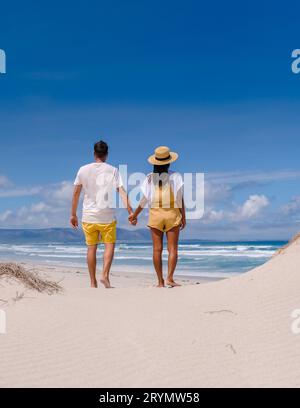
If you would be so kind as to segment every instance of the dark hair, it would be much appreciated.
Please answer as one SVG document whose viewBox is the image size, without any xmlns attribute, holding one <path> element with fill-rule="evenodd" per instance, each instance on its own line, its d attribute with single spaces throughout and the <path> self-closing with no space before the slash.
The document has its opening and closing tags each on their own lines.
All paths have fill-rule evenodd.
<svg viewBox="0 0 300 408">
<path fill-rule="evenodd" d="M 168 175 L 167 178 L 167 179 L 163 176 L 169 173 L 169 170 L 170 164 L 166 164 L 164 165 L 154 165 L 153 172 L 153 174 L 157 175 L 158 173 L 158 180 L 156 179 L 157 180 L 153 182 L 155 183 L 158 181 L 159 188 L 160 187 L 162 187 L 169 179 Z M 162 175 L 162 179 L 161 177 Z"/>
<path fill-rule="evenodd" d="M 94 149 L 94 154 L 95 154 L 97 158 L 101 159 L 105 158 L 108 154 L 108 145 L 104 141 L 100 141 L 96 143 L 95 142 Z"/>
<path fill-rule="evenodd" d="M 162 174 L 164 173 L 168 173 L 169 171 L 170 164 L 165 164 L 167 165 L 154 165 L 153 172 L 154 173 Z"/>
</svg>

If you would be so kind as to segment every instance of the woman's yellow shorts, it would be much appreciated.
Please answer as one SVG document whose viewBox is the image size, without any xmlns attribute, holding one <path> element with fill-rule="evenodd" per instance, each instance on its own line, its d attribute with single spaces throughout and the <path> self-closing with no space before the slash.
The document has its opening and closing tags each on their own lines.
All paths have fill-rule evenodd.
<svg viewBox="0 0 300 408">
<path fill-rule="evenodd" d="M 115 243 L 117 235 L 116 230 L 117 222 L 115 221 L 109 224 L 96 224 L 82 223 L 83 230 L 86 238 L 86 243 L 88 246 L 97 245 L 101 243 Z"/>
</svg>

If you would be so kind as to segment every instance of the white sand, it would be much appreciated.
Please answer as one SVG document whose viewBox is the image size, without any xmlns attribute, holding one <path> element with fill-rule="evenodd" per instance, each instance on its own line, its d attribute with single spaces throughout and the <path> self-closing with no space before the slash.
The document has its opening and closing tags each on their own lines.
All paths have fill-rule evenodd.
<svg viewBox="0 0 300 408">
<path fill-rule="evenodd" d="M 8 304 L 0 304 L 7 314 L 7 335 L 0 335 L 0 387 L 266 387 L 300 387 L 300 337 L 291 332 L 291 314 L 294 309 L 300 309 L 300 238 L 289 247 L 266 264 L 242 276 L 222 281 L 197 285 L 187 282 L 184 287 L 173 289 L 157 289 L 151 286 L 151 277 L 128 275 L 114 278 L 113 283 L 119 287 L 112 290 L 95 290 L 87 288 L 88 281 L 86 276 L 74 273 L 66 275 L 59 269 L 48 271 L 48 276 L 57 279 L 66 276 L 63 285 L 66 289 L 63 295 L 48 296 L 26 291 L 25 295 L 29 297 L 18 301 L 11 300 L 17 292 L 25 292 L 23 288 L 1 281 L 0 298 L 9 300 Z"/>
</svg>

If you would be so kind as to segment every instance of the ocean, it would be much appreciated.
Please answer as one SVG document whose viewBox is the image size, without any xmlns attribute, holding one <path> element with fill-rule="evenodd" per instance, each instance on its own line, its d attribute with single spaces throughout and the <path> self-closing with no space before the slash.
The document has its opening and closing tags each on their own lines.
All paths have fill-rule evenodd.
<svg viewBox="0 0 300 408">
<path fill-rule="evenodd" d="M 224 278 L 244 273 L 268 261 L 277 250 L 286 243 L 281 241 L 231 242 L 195 241 L 182 241 L 179 246 L 178 275 L 212 278 Z M 9 260 L 13 261 L 35 263 L 46 263 L 50 265 L 60 265 L 74 267 L 85 267 L 86 249 L 84 245 L 73 243 L 69 245 L 57 243 L 41 244 L 25 242 L 27 244 L 0 244 L 0 260 L 5 261 Z M 113 269 L 119 270 L 141 272 L 149 272 L 153 270 L 152 263 L 152 248 L 151 243 L 128 243 L 124 242 L 117 244 Z M 167 252 L 165 248 L 163 255 L 164 262 L 167 262 Z M 103 247 L 99 246 L 99 256 L 103 251 Z"/>
</svg>

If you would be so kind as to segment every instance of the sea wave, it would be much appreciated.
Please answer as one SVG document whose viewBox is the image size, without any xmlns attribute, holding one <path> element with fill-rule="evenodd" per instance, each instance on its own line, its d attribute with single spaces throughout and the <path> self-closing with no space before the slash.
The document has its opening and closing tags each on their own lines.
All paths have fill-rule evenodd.
<svg viewBox="0 0 300 408">
<path fill-rule="evenodd" d="M 192 274 L 193 276 L 206 277 L 223 277 L 234 276 L 234 274 L 242 273 L 266 262 L 283 243 L 265 242 L 253 242 L 249 243 L 241 242 L 231 243 L 185 242 L 181 242 L 179 246 L 179 258 L 178 271 L 182 270 L 187 275 Z M 15 244 L 0 244 L 0 259 L 34 262 L 39 262 L 55 263 L 61 265 L 83 266 L 86 262 L 86 245 L 49 243 L 45 244 L 27 243 Z M 116 251 L 114 267 L 119 267 L 129 271 L 137 268 L 141 271 L 150 270 L 153 272 L 152 260 L 152 245 L 147 243 L 133 243 L 121 243 L 116 246 Z M 168 257 L 167 249 L 165 248 L 163 254 L 163 260 L 165 265 Z M 100 258 L 103 253 L 103 246 L 100 246 L 98 251 Z"/>
</svg>

